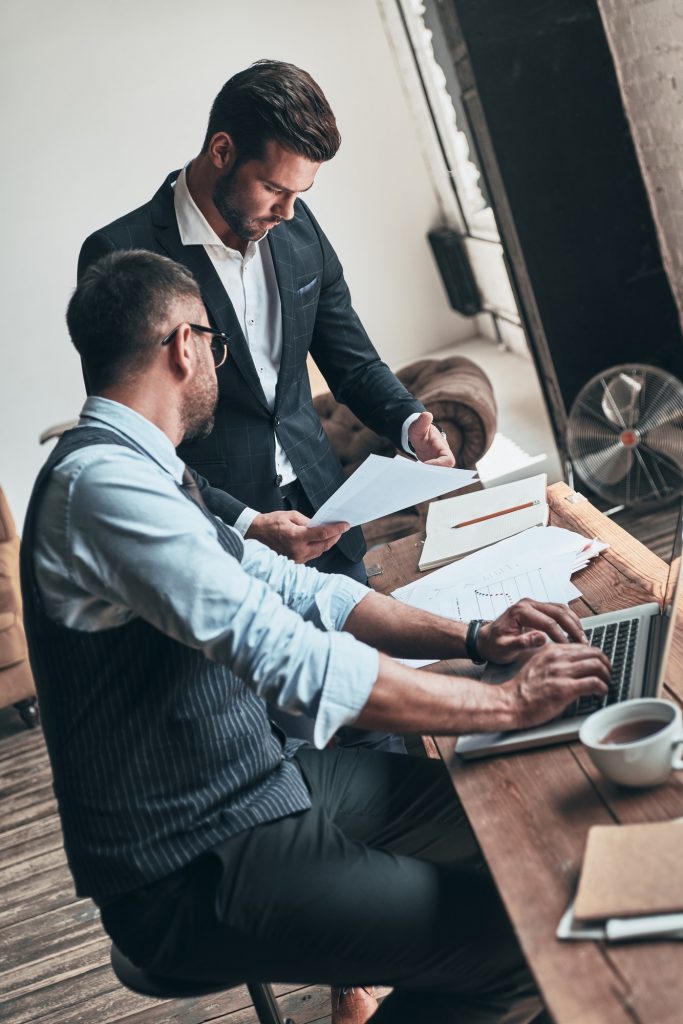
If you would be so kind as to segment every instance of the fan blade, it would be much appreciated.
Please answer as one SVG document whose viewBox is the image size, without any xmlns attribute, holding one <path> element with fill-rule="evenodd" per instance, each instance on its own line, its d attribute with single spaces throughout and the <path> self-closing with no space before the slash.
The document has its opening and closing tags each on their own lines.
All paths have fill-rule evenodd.
<svg viewBox="0 0 683 1024">
<path fill-rule="evenodd" d="M 620 430 L 617 426 L 605 420 L 600 406 L 592 407 L 583 401 L 578 403 L 572 413 L 572 420 L 569 425 L 568 432 L 568 443 L 571 453 L 574 448 L 578 454 L 586 443 L 602 443 L 608 446 L 616 441 Z"/>
<path fill-rule="evenodd" d="M 683 425 L 679 427 L 671 425 L 672 426 L 659 426 L 644 433 L 641 440 L 641 449 L 648 450 L 655 456 L 660 456 L 666 459 L 676 467 L 679 471 L 683 472 Z"/>
<path fill-rule="evenodd" d="M 649 408 L 637 425 L 638 430 L 643 434 L 662 428 L 676 427 L 683 428 L 683 400 L 679 402 L 672 399 L 664 400 L 660 397 L 655 407 Z"/>
<path fill-rule="evenodd" d="M 585 452 L 577 458 L 575 466 L 588 483 L 595 483 L 612 486 L 621 481 L 629 472 L 633 465 L 633 450 L 626 448 L 619 444 L 614 444 L 608 448 L 589 453 Z"/>
<path fill-rule="evenodd" d="M 620 372 L 609 381 L 602 379 L 603 392 L 601 407 L 606 419 L 623 429 L 632 426 L 637 419 L 640 405 L 639 399 L 642 388 L 642 383 L 636 379 L 634 374 Z"/>
</svg>

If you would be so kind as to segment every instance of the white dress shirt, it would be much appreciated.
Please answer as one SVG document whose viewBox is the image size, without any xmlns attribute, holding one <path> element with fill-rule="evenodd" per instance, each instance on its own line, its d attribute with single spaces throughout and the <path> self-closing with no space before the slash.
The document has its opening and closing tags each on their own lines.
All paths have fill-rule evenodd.
<svg viewBox="0 0 683 1024">
<path fill-rule="evenodd" d="M 283 343 L 281 303 L 274 267 L 266 232 L 258 241 L 249 241 L 244 255 L 224 244 L 210 225 L 194 201 L 187 186 L 186 168 L 182 169 L 174 186 L 174 205 L 182 245 L 203 245 L 232 304 L 246 340 L 269 407 L 273 411 Z M 294 481 L 297 475 L 275 433 L 275 471 L 283 486 Z M 259 512 L 246 507 L 233 525 L 244 536 Z M 414 454 L 408 444 L 408 427 L 420 414 L 410 414 L 403 423 L 401 442 L 407 454 Z"/>
</svg>

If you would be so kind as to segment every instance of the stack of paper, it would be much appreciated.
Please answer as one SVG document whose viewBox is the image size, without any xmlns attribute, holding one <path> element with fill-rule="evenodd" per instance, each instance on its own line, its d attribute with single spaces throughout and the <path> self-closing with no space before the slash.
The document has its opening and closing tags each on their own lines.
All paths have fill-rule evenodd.
<svg viewBox="0 0 683 1024">
<path fill-rule="evenodd" d="M 434 572 L 427 577 L 395 590 L 393 596 L 406 603 L 454 620 L 495 619 L 512 604 L 525 597 L 543 601 L 567 603 L 581 594 L 569 578 L 609 545 L 559 527 L 550 526 L 533 528 L 469 555 Z M 408 662 L 416 667 L 430 661 Z"/>
</svg>

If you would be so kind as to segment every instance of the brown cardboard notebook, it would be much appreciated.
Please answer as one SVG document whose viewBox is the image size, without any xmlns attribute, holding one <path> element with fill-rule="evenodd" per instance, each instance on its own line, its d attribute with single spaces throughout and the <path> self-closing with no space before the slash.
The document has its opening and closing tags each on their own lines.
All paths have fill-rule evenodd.
<svg viewBox="0 0 683 1024">
<path fill-rule="evenodd" d="M 589 832 L 574 910 L 575 916 L 582 920 L 602 920 L 613 917 L 623 917 L 683 911 L 683 823 L 678 821 L 627 825 L 593 826 Z"/>
</svg>

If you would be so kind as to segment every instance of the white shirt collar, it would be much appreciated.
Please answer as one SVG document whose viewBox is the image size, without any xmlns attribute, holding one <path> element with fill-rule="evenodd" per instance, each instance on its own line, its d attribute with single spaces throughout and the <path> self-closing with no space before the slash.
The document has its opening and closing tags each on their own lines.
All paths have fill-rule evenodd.
<svg viewBox="0 0 683 1024">
<path fill-rule="evenodd" d="M 266 233 L 258 241 L 249 241 L 244 257 L 237 250 L 225 245 L 208 222 L 194 200 L 188 188 L 186 176 L 187 164 L 180 173 L 174 187 L 174 206 L 182 245 L 206 245 L 219 247 L 222 252 L 241 259 L 246 263 L 250 261 L 256 253 L 258 244 L 266 238 Z"/>
<path fill-rule="evenodd" d="M 159 427 L 130 407 L 111 399 L 92 395 L 87 398 L 80 414 L 79 426 L 98 425 L 112 429 L 133 441 L 174 477 L 178 482 L 182 481 L 185 464 L 178 456 L 170 439 Z"/>
</svg>

